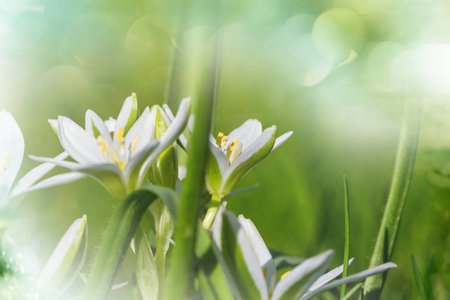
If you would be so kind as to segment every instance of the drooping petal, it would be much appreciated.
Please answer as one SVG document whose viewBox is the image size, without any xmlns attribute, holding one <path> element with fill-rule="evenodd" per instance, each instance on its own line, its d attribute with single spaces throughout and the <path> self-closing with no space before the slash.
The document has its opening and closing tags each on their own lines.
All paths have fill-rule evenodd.
<svg viewBox="0 0 450 300">
<path fill-rule="evenodd" d="M 11 196 L 13 197 L 25 192 L 27 192 L 30 187 L 44 176 L 54 168 L 56 164 L 48 163 L 44 163 L 32 169 L 19 180 L 11 192 Z M 68 153 L 64 151 L 53 159 L 57 160 L 63 160 L 68 157 Z"/>
<path fill-rule="evenodd" d="M 184 129 L 187 123 L 190 110 L 190 98 L 184 98 L 181 103 L 176 116 L 174 120 L 168 129 L 164 133 L 159 140 L 159 144 L 155 150 L 151 154 L 145 162 L 141 168 L 139 176 L 138 185 L 141 185 L 147 175 L 147 173 L 152 161 L 168 147 L 173 144 L 178 137 Z"/>
<path fill-rule="evenodd" d="M 38 282 L 38 286 L 42 288 L 51 284 L 55 284 L 64 278 L 72 265 L 77 254 L 81 247 L 80 247 L 83 240 L 87 222 L 87 218 L 85 215 L 81 218 L 76 220 L 75 221 L 66 232 L 59 242 L 43 269 Z"/>
<path fill-rule="evenodd" d="M 337 277 L 343 272 L 343 265 L 342 265 L 338 267 L 332 270 L 331 270 L 320 277 L 318 279 L 309 289 L 308 292 L 310 292 L 323 286 Z M 354 260 L 354 258 L 351 258 L 348 263 L 348 265 L 352 265 L 351 264 Z"/>
<path fill-rule="evenodd" d="M 241 215 L 237 218 L 240 224 L 244 230 L 251 244 L 259 262 L 261 269 L 265 275 L 266 279 L 267 288 L 276 283 L 276 278 L 277 274 L 275 265 L 271 255 L 261 236 L 253 223 L 250 219 L 247 219 Z"/>
<path fill-rule="evenodd" d="M 276 139 L 274 145 L 272 149 L 272 151 L 279 147 L 280 146 L 288 139 L 289 139 L 293 132 L 294 131 L 290 131 L 286 133 L 277 138 Z"/>
<path fill-rule="evenodd" d="M 181 147 L 186 151 L 188 151 L 189 147 L 189 143 L 188 140 L 184 134 L 185 133 L 180 134 L 180 135 L 178 140 Z M 175 118 L 171 110 L 167 104 L 163 104 L 163 108 L 170 122 L 174 122 L 173 121 Z M 188 126 L 189 128 L 189 124 L 191 117 L 188 121 Z"/>
<path fill-rule="evenodd" d="M 106 161 L 105 156 L 101 152 L 101 147 L 97 144 L 97 140 L 78 125 L 70 119 L 62 116 L 58 117 L 59 125 L 59 136 L 62 147 L 66 150 L 73 159 L 82 164 L 102 163 Z"/>
<path fill-rule="evenodd" d="M 11 114 L 3 109 L 0 112 L 0 186 L 0 200 L 8 195 L 8 194 L 20 168 L 22 162 L 24 151 L 24 141 L 22 133 L 17 123 Z"/>
<path fill-rule="evenodd" d="M 254 119 L 250 119 L 245 121 L 241 126 L 235 129 L 228 135 L 229 139 L 226 146 L 234 140 L 237 139 L 243 144 L 243 152 L 249 146 L 261 135 L 262 131 L 262 125 L 258 120 Z"/>
<path fill-rule="evenodd" d="M 309 288 L 325 271 L 334 253 L 331 249 L 314 257 L 307 259 L 294 269 L 281 280 L 275 288 L 273 295 L 272 300 L 287 300 L 296 299 L 306 292 Z"/>
<path fill-rule="evenodd" d="M 82 173 L 76 172 L 68 172 L 70 173 L 65 173 L 56 175 L 46 179 L 32 186 L 27 189 L 27 192 L 51 187 L 70 183 L 86 177 L 87 175 Z"/>
<path fill-rule="evenodd" d="M 123 129 L 123 136 L 125 136 L 132 126 L 136 121 L 138 117 L 138 107 L 136 94 L 132 92 L 132 95 L 126 98 L 119 114 L 115 125 L 114 134 L 114 143 L 118 145 L 118 140 L 117 135 L 119 129 Z"/>
<path fill-rule="evenodd" d="M 29 155 L 29 158 L 36 161 L 46 163 L 48 163 L 75 171 L 81 166 L 80 164 L 73 162 L 61 160 L 56 158 L 57 157 L 53 158 L 41 157 L 33 155 Z"/>
<path fill-rule="evenodd" d="M 373 268 L 360 272 L 332 282 L 310 292 L 304 295 L 299 299 L 303 300 L 310 299 L 316 295 L 325 291 L 341 285 L 347 283 L 357 281 L 376 274 L 381 273 L 391 268 L 396 268 L 397 266 L 396 264 L 389 262 Z"/>
<path fill-rule="evenodd" d="M 85 115 L 85 128 L 86 132 L 97 138 L 101 135 L 106 140 L 109 145 L 112 145 L 112 139 L 109 131 L 104 122 L 96 113 L 91 110 L 87 110 L 87 111 Z"/>
<path fill-rule="evenodd" d="M 245 175 L 265 157 L 269 154 L 274 144 L 276 132 L 276 127 L 274 126 L 268 128 L 244 151 L 237 158 L 230 166 L 223 171 L 223 176 L 224 180 L 221 192 L 221 197 L 225 196 L 231 192 Z"/>
</svg>

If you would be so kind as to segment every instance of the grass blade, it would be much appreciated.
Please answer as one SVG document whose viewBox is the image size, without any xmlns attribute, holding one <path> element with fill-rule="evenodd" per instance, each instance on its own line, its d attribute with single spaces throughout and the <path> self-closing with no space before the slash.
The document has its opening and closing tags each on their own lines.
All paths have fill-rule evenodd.
<svg viewBox="0 0 450 300">
<path fill-rule="evenodd" d="M 350 230 L 349 219 L 349 200 L 348 187 L 348 183 L 346 175 L 343 175 L 344 185 L 344 196 L 345 218 L 345 241 L 344 256 L 343 269 L 342 278 L 346 277 L 348 272 L 349 252 L 350 235 L 349 230 Z M 340 299 L 343 299 L 346 293 L 346 284 L 342 284 L 340 294 Z"/>
<path fill-rule="evenodd" d="M 412 268 L 414 280 L 421 300 L 428 300 L 428 299 L 424 283 L 418 267 L 415 259 L 413 255 L 411 256 L 412 264 Z"/>
</svg>

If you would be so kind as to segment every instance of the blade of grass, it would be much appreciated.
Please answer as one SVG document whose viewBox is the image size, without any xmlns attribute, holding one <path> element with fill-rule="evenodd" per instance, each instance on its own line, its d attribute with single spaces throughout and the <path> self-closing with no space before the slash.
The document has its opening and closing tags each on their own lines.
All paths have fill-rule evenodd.
<svg viewBox="0 0 450 300">
<path fill-rule="evenodd" d="M 347 178 L 345 174 L 343 175 L 344 187 L 344 193 L 345 227 L 345 243 L 344 254 L 343 269 L 342 278 L 346 277 L 348 272 L 349 250 L 350 236 L 349 232 L 350 228 L 349 221 L 349 204 L 348 183 Z M 340 295 L 340 299 L 343 299 L 346 293 L 346 284 L 341 285 Z"/>
<path fill-rule="evenodd" d="M 428 300 L 428 299 L 425 287 L 424 282 L 421 275 L 415 259 L 414 256 L 414 255 L 411 256 L 412 264 L 412 270 L 415 283 L 416 286 L 421 300 Z"/>
<path fill-rule="evenodd" d="M 413 100 L 408 99 L 405 104 L 405 113 L 400 137 L 399 144 L 393 177 L 390 191 L 385 210 L 370 263 L 370 269 L 391 259 L 402 214 L 412 179 L 417 148 L 420 130 L 420 125 L 419 104 Z M 367 279 L 364 285 L 364 293 L 365 299 L 379 299 L 387 274 L 380 274 Z"/>
<path fill-rule="evenodd" d="M 193 270 L 195 255 L 194 251 L 196 236 L 199 203 L 202 193 L 203 180 L 209 142 L 208 137 L 211 127 L 213 111 L 217 87 L 217 74 L 219 66 L 219 48 L 217 43 L 212 58 L 212 63 L 206 71 L 201 74 L 200 88 L 194 110 L 195 119 L 192 143 L 188 160 L 186 177 L 182 191 L 179 218 L 179 222 L 176 227 L 175 232 L 175 237 L 176 245 L 174 248 L 169 274 L 164 288 L 163 299 L 182 299 L 189 298 L 193 284 Z"/>
<path fill-rule="evenodd" d="M 343 300 L 347 300 L 360 289 L 362 285 L 362 283 L 360 283 L 356 284 L 343 298 L 340 299 Z"/>
</svg>

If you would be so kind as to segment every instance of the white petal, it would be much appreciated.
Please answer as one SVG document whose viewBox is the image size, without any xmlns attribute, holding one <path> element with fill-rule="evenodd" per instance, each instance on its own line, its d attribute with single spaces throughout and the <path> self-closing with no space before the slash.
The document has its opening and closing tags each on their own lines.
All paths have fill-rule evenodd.
<svg viewBox="0 0 450 300">
<path fill-rule="evenodd" d="M 134 146 L 133 153 L 137 153 L 144 149 L 153 138 L 154 140 L 154 124 L 150 116 L 150 111 L 148 107 L 146 108 L 139 118 L 133 125 L 130 129 L 125 138 L 125 145 L 127 149 L 129 149 L 134 138 L 138 139 Z"/>
<path fill-rule="evenodd" d="M 109 145 L 112 145 L 112 139 L 109 131 L 103 120 L 94 112 L 92 110 L 88 110 L 85 115 L 85 131 L 95 137 L 93 125 L 97 129 L 101 136 L 105 138 Z"/>
<path fill-rule="evenodd" d="M 332 282 L 322 287 L 304 295 L 299 299 L 304 300 L 309 299 L 318 294 L 325 291 L 341 285 L 347 283 L 357 281 L 365 278 L 385 271 L 391 268 L 396 268 L 397 266 L 396 264 L 389 262 L 384 264 L 383 264 L 373 268 L 360 272 Z"/>
<path fill-rule="evenodd" d="M 72 264 L 75 257 L 79 249 L 85 231 L 87 220 L 85 214 L 83 217 L 74 221 L 59 242 L 43 269 L 39 281 L 39 286 L 44 287 L 52 281 L 55 280 L 61 280 L 66 274 Z"/>
<path fill-rule="evenodd" d="M 40 157 L 32 155 L 29 155 L 29 158 L 36 161 L 45 163 L 49 163 L 54 165 L 63 167 L 75 171 L 79 169 L 81 165 L 77 163 L 73 162 L 66 161 L 58 159 L 57 157 L 55 158 Z"/>
<path fill-rule="evenodd" d="M 56 175 L 42 181 L 34 185 L 27 189 L 27 192 L 42 189 L 51 187 L 65 184 L 73 182 L 83 178 L 87 175 L 82 173 L 76 172 L 71 172 L 69 173 L 65 173 Z"/>
<path fill-rule="evenodd" d="M 161 153 L 175 141 L 184 129 L 188 120 L 189 113 L 190 109 L 190 98 L 185 98 L 181 103 L 176 116 L 173 122 L 170 126 L 164 133 L 159 140 L 159 144 L 157 148 L 149 157 L 142 167 L 139 176 L 138 184 L 141 185 L 147 175 L 148 168 L 149 168 L 152 161 Z"/>
<path fill-rule="evenodd" d="M 272 274 L 275 280 L 274 284 L 276 284 L 276 278 L 277 274 L 275 265 L 271 255 L 261 236 L 253 223 L 250 219 L 246 219 L 243 215 L 238 216 L 238 220 L 245 232 L 251 244 L 259 262 L 261 269 L 262 270 L 266 269 L 267 274 L 266 279 L 267 288 L 271 287 L 272 279 Z"/>
<path fill-rule="evenodd" d="M 44 163 L 32 169 L 19 180 L 11 192 L 11 196 L 15 196 L 22 193 L 27 192 L 30 187 L 54 168 L 56 164 L 48 163 Z M 68 157 L 68 152 L 64 152 L 53 158 L 56 160 L 63 160 Z"/>
<path fill-rule="evenodd" d="M 137 111 L 137 103 L 136 94 L 132 92 L 132 95 L 126 98 L 117 118 L 114 131 L 114 143 L 117 143 L 117 133 L 120 128 L 124 129 L 128 126 L 130 126 L 130 117 L 132 117 L 133 113 Z"/>
<path fill-rule="evenodd" d="M 275 143 L 272 149 L 272 151 L 279 147 L 280 146 L 292 135 L 293 131 L 291 131 L 284 134 L 277 138 L 276 137 Z"/>
<path fill-rule="evenodd" d="M 52 129 L 56 134 L 57 136 L 59 135 L 58 131 L 59 133 L 59 123 L 57 119 L 48 119 L 48 123 L 49 123 Z"/>
<path fill-rule="evenodd" d="M 295 297 L 301 296 L 301 294 L 306 292 L 311 285 L 324 273 L 334 253 L 331 249 L 318 255 L 311 258 L 305 260 L 298 266 L 291 270 L 291 272 L 284 277 L 278 284 L 275 288 L 273 295 L 272 300 L 276 300 L 283 296 L 284 293 L 286 292 L 297 283 L 303 280 L 306 281 L 303 287 L 297 287 L 300 289 Z"/>
<path fill-rule="evenodd" d="M 59 136 L 61 144 L 73 159 L 80 163 L 95 164 L 105 162 L 107 158 L 100 152 L 101 148 L 94 137 L 90 135 L 77 124 L 68 118 L 60 116 L 59 119 Z"/>
<path fill-rule="evenodd" d="M 257 139 L 261 135 L 262 131 L 262 125 L 258 120 L 254 119 L 250 119 L 245 121 L 241 126 L 235 129 L 228 135 L 229 139 L 227 145 L 233 141 L 233 140 L 238 139 L 243 145 L 243 151 Z"/>
<path fill-rule="evenodd" d="M 309 289 L 308 292 L 310 292 L 321 287 L 337 277 L 343 272 L 343 265 L 331 270 L 320 277 L 318 279 Z M 354 258 L 351 258 L 348 263 L 349 266 L 353 262 Z"/>
<path fill-rule="evenodd" d="M 105 125 L 110 133 L 115 131 L 114 130 L 116 125 L 117 120 L 111 117 L 109 119 L 104 121 Z"/>
<path fill-rule="evenodd" d="M 8 112 L 4 110 L 0 110 L 0 168 L 2 171 L 0 174 L 0 199 L 8 194 L 10 189 L 19 170 L 22 162 L 24 151 L 24 141 L 22 133 L 18 125 L 12 115 Z"/>
</svg>

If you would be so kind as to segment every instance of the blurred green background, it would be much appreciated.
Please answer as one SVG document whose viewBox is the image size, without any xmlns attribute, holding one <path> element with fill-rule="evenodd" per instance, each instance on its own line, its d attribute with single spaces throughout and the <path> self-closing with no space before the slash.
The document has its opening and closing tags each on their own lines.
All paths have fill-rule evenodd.
<svg viewBox="0 0 450 300">
<path fill-rule="evenodd" d="M 116 117 L 125 98 L 133 92 L 137 93 L 141 110 L 147 105 L 160 104 L 168 97 L 174 110 L 180 98 L 191 95 L 194 73 L 204 62 L 194 51 L 207 46 L 194 42 L 200 32 L 214 39 L 217 32 L 212 25 L 219 19 L 222 25 L 221 65 L 215 131 L 229 132 L 249 118 L 259 119 L 265 128 L 276 124 L 280 134 L 293 129 L 295 135 L 247 175 L 239 187 L 260 183 L 259 188 L 230 198 L 228 207 L 237 214 L 243 214 L 255 222 L 269 248 L 289 254 L 307 257 L 331 248 L 337 251 L 331 265 L 336 266 L 342 262 L 344 242 L 344 211 L 342 173 L 348 176 L 350 195 L 350 255 L 357 258 L 350 269 L 350 274 L 367 268 L 390 185 L 405 101 L 422 101 L 422 126 L 415 172 L 392 261 L 398 264 L 398 269 L 390 271 L 384 294 L 385 299 L 412 299 L 418 297 L 412 278 L 410 256 L 414 254 L 423 273 L 431 283 L 436 299 L 448 299 L 450 283 L 450 180 L 447 176 L 450 159 L 450 20 L 450 5 L 443 2 L 376 0 L 239 1 L 235 0 L 186 2 L 182 1 L 0 0 L 0 106 L 13 114 L 22 129 L 26 144 L 25 155 L 54 156 L 62 151 L 57 138 L 47 124 L 47 120 L 64 114 L 83 126 L 86 109 L 93 109 L 103 118 Z M 88 272 L 114 206 L 118 203 L 95 181 L 86 179 L 75 183 L 29 194 L 20 205 L 20 217 L 29 220 L 29 225 L 21 228 L 25 239 L 43 238 L 42 260 L 47 259 L 59 239 L 74 219 L 86 213 L 89 221 L 89 260 L 85 267 Z M 128 257 L 116 281 L 131 281 L 132 258 Z M 19 177 L 38 164 L 25 157 Z M 111 296 L 121 300 L 129 291 L 126 287 Z"/>
</svg>

